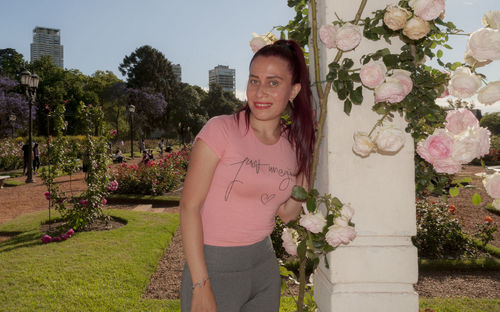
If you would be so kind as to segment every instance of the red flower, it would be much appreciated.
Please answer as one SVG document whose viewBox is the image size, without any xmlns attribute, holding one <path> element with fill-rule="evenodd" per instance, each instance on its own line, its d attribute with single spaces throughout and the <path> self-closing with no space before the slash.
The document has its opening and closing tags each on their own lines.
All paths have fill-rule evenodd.
<svg viewBox="0 0 500 312">
<path fill-rule="evenodd" d="M 456 209 L 455 205 L 451 204 L 450 203 L 449 208 L 448 210 L 450 214 L 455 214 L 456 210 Z"/>
<path fill-rule="evenodd" d="M 492 224 L 493 222 L 493 220 L 491 216 L 486 216 L 484 219 L 484 221 L 488 223 L 488 224 Z"/>
</svg>

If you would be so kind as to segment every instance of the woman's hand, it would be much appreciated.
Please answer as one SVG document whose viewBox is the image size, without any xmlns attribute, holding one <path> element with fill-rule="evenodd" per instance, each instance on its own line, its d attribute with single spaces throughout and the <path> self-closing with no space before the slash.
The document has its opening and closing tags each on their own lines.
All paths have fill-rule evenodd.
<svg viewBox="0 0 500 312">
<path fill-rule="evenodd" d="M 193 291 L 192 297 L 191 308 L 191 312 L 217 312 L 217 307 L 215 299 L 213 292 L 211 288 L 210 281 L 209 281 L 202 287 L 195 287 Z"/>
</svg>

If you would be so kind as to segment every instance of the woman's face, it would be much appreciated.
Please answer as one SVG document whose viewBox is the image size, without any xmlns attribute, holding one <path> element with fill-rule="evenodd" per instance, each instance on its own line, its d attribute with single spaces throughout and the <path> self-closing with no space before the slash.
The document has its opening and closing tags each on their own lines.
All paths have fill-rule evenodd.
<svg viewBox="0 0 500 312">
<path fill-rule="evenodd" d="M 251 117 L 261 121 L 279 120 L 286 107 L 289 100 L 293 100 L 299 92 L 301 87 L 299 83 L 292 84 L 292 74 L 286 61 L 278 57 L 272 56 L 259 56 L 251 62 L 249 79 L 247 86 L 247 98 L 249 107 L 251 111 Z"/>
</svg>

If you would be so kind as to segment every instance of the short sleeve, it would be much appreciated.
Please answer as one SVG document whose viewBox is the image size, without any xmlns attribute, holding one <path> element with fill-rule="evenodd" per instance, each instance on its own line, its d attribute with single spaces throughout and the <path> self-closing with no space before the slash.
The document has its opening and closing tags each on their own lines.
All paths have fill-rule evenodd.
<svg viewBox="0 0 500 312">
<path fill-rule="evenodd" d="M 208 145 L 210 149 L 214 151 L 219 158 L 221 158 L 226 148 L 228 141 L 228 129 L 227 120 L 229 116 L 218 116 L 209 120 L 201 130 L 196 137 L 195 140 L 200 139 L 204 141 Z"/>
</svg>

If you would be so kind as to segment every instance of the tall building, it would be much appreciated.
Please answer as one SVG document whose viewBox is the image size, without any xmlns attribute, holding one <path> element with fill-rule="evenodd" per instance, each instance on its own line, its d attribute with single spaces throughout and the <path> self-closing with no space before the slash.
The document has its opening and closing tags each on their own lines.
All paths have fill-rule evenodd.
<svg viewBox="0 0 500 312">
<path fill-rule="evenodd" d="M 220 85 L 224 91 L 229 92 L 235 93 L 235 69 L 231 69 L 227 66 L 222 65 L 218 65 L 213 69 L 209 71 L 209 85 L 216 84 Z"/>
<path fill-rule="evenodd" d="M 176 77 L 177 81 L 180 82 L 182 81 L 181 76 L 182 73 L 181 66 L 180 64 L 172 64 L 173 72 Z"/>
<path fill-rule="evenodd" d="M 42 57 L 41 56 L 47 55 L 51 56 L 55 65 L 59 67 L 64 68 L 63 57 L 63 46 L 61 45 L 60 34 L 60 29 L 55 29 L 40 27 L 36 26 L 33 31 L 33 42 L 31 45 L 31 62 L 38 60 Z"/>
</svg>

